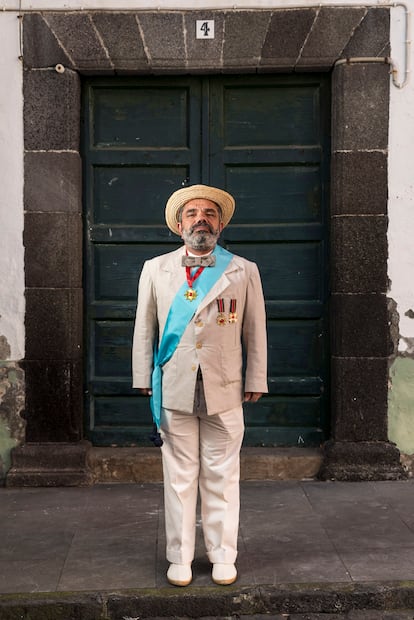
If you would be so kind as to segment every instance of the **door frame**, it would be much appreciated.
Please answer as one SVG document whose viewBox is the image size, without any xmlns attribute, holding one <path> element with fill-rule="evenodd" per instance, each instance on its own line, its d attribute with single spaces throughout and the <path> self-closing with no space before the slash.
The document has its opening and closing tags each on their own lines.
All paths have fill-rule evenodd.
<svg viewBox="0 0 414 620">
<path fill-rule="evenodd" d="M 61 454 L 60 443 L 78 450 L 83 435 L 81 238 L 82 190 L 79 141 L 81 75 L 123 72 L 135 74 L 276 71 L 328 71 L 332 74 L 331 251 L 331 323 L 333 327 L 331 354 L 331 416 L 332 438 L 325 446 L 321 477 L 340 479 L 386 479 L 402 477 L 398 449 L 387 440 L 388 362 L 394 351 L 387 304 L 387 162 L 390 75 L 388 64 L 372 63 L 368 58 L 389 55 L 389 7 L 320 7 L 299 9 L 217 10 L 201 14 L 196 11 L 117 11 L 27 12 L 23 18 L 24 65 L 25 221 L 24 239 L 26 251 L 26 357 L 22 365 L 25 371 L 26 419 L 26 442 L 34 446 L 46 442 L 58 445 L 53 456 Z M 192 30 L 196 17 L 216 19 L 216 38 L 210 47 L 207 41 L 197 42 Z M 351 52 L 358 62 L 337 63 Z M 114 34 L 121 25 L 125 28 L 122 40 Z M 289 41 L 280 35 L 289 26 Z M 39 473 L 39 481 L 48 475 Z"/>
</svg>

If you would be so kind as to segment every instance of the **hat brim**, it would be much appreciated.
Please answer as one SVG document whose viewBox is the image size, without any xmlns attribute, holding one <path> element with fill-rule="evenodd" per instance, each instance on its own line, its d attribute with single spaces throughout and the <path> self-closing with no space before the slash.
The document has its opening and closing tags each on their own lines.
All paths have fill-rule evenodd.
<svg viewBox="0 0 414 620">
<path fill-rule="evenodd" d="M 168 228 L 177 235 L 181 234 L 178 227 L 178 221 L 177 217 L 179 209 L 192 199 L 206 199 L 215 203 L 220 207 L 222 214 L 222 219 L 223 227 L 227 226 L 233 215 L 235 207 L 235 200 L 229 193 L 221 189 L 204 185 L 194 185 L 182 188 L 174 192 L 167 201 L 165 211 L 165 217 Z"/>
</svg>

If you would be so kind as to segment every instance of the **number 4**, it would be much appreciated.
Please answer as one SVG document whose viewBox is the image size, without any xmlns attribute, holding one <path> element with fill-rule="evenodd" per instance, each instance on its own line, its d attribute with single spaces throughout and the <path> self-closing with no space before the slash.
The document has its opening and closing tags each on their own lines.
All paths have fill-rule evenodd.
<svg viewBox="0 0 414 620">
<path fill-rule="evenodd" d="M 214 20 L 196 20 L 196 39 L 214 39 Z"/>
</svg>

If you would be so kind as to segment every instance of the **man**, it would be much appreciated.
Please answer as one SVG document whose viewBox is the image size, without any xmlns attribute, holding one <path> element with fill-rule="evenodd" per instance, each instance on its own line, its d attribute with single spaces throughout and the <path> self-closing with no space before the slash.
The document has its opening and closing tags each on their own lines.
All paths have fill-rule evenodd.
<svg viewBox="0 0 414 620">
<path fill-rule="evenodd" d="M 197 494 L 200 490 L 202 527 L 208 558 L 213 565 L 212 578 L 215 583 L 225 585 L 233 583 L 238 576 L 235 565 L 239 522 L 239 459 L 244 430 L 242 402 L 256 402 L 267 389 L 266 331 L 264 302 L 259 273 L 255 264 L 228 252 L 216 244 L 220 234 L 233 215 L 235 204 L 233 197 L 223 190 L 203 185 L 195 185 L 176 190 L 168 200 L 165 212 L 166 222 L 172 232 L 182 237 L 185 247 L 145 262 L 140 279 L 133 348 L 133 386 L 152 398 L 153 415 L 161 435 L 163 468 L 168 569 L 167 578 L 172 585 L 187 586 L 192 580 L 191 564 L 194 556 Z M 245 354 L 245 382 L 242 378 L 242 346 Z"/>
</svg>

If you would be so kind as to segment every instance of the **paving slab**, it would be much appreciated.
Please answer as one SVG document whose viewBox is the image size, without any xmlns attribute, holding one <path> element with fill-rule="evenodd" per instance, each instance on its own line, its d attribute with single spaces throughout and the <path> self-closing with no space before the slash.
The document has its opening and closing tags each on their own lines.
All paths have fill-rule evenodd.
<svg viewBox="0 0 414 620">
<path fill-rule="evenodd" d="M 193 565 L 194 581 L 186 588 L 175 588 L 166 581 L 165 539 L 162 484 L 106 484 L 85 488 L 0 488 L 0 516 L 2 527 L 2 542 L 0 548 L 0 620 L 40 620 L 44 617 L 69 620 L 172 617 L 259 617 L 316 619 L 333 617 L 354 620 L 392 620 L 414 618 L 414 546 L 414 480 L 383 482 L 323 482 L 309 481 L 264 481 L 242 482 L 238 567 L 239 577 L 234 586 L 224 587 L 211 584 L 211 567 L 205 555 L 200 517 L 197 522 L 196 557 Z M 354 615 L 361 611 L 375 615 Z"/>
</svg>

